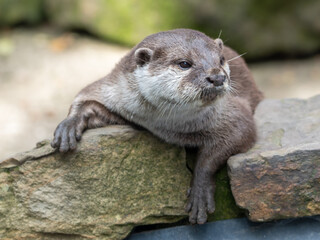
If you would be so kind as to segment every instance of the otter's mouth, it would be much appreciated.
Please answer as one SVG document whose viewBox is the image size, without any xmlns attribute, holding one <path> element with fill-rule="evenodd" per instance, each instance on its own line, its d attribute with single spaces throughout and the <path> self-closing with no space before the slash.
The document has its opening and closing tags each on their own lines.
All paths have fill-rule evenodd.
<svg viewBox="0 0 320 240">
<path fill-rule="evenodd" d="M 218 97 L 223 96 L 226 92 L 226 88 L 224 86 L 220 86 L 218 87 L 214 87 L 206 88 L 202 89 L 200 96 L 201 99 L 205 101 L 210 101 L 214 100 Z"/>
</svg>

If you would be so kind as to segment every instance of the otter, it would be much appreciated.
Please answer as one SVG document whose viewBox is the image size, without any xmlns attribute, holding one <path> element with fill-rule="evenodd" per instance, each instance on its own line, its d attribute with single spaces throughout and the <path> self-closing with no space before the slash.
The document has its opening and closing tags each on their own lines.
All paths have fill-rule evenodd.
<svg viewBox="0 0 320 240">
<path fill-rule="evenodd" d="M 256 106 L 263 99 L 263 94 L 259 91 L 245 62 L 235 51 L 224 45 L 221 39 L 213 39 L 198 31 L 187 29 L 177 29 L 150 35 L 132 49 L 127 55 L 123 57 L 110 74 L 84 88 L 76 97 L 70 108 L 67 118 L 60 123 L 54 133 L 54 138 L 51 145 L 63 152 L 76 149 L 76 145 L 85 129 L 101 127 L 112 124 L 132 124 L 143 127 L 166 142 L 182 146 L 198 148 L 197 159 L 190 188 L 188 192 L 188 201 L 186 205 L 190 223 L 204 224 L 207 219 L 207 214 L 215 211 L 214 193 L 215 189 L 215 173 L 224 164 L 231 155 L 247 151 L 254 143 L 256 139 L 256 133 L 253 115 Z"/>
</svg>

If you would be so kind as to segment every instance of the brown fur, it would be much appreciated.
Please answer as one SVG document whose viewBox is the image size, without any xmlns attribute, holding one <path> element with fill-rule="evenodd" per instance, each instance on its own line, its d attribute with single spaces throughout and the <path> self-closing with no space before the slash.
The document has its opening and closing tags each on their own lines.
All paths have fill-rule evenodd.
<svg viewBox="0 0 320 240">
<path fill-rule="evenodd" d="M 183 146 L 198 147 L 198 156 L 186 209 L 189 213 L 189 219 L 191 223 L 205 223 L 208 214 L 215 210 L 214 199 L 214 192 L 215 188 L 214 175 L 221 165 L 225 164 L 228 158 L 234 154 L 247 151 L 254 144 L 256 136 L 253 115 L 255 108 L 262 98 L 262 94 L 257 88 L 247 66 L 242 58 L 235 58 L 239 55 L 229 47 L 224 47 L 220 39 L 214 40 L 197 31 L 185 29 L 179 29 L 151 35 L 135 47 L 124 57 L 110 74 L 104 78 L 91 84 L 80 92 L 71 106 L 68 117 L 57 127 L 52 145 L 62 152 L 75 149 L 76 143 L 85 129 L 104 126 L 110 124 L 126 124 L 133 123 L 144 127 L 165 141 Z M 221 86 L 218 81 L 225 81 L 226 76 L 234 91 L 226 92 L 225 83 Z M 192 66 L 183 70 L 179 64 L 183 61 L 188 61 Z M 225 63 L 234 58 L 230 63 L 230 77 L 226 71 Z"/>
</svg>

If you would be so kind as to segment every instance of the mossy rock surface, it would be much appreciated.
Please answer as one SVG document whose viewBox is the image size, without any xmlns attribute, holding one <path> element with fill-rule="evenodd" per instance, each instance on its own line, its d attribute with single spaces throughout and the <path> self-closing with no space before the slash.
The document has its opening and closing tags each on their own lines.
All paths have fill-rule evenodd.
<svg viewBox="0 0 320 240">
<path fill-rule="evenodd" d="M 174 222 L 186 217 L 183 207 L 186 200 L 185 192 L 188 186 L 191 176 L 185 166 L 185 153 L 183 149 L 164 143 L 145 132 L 138 131 L 125 127 L 112 127 L 87 131 L 79 145 L 78 149 L 75 153 L 62 154 L 54 152 L 49 153 L 51 148 L 48 142 L 38 145 L 37 149 L 17 157 L 18 161 L 26 155 L 28 160 L 20 166 L 1 170 L 1 184 L 0 213 L 2 221 L 0 227 L 2 231 L 6 230 L 37 234 L 56 233 L 87 238 L 123 239 L 137 225 Z M 6 233 L 0 233 L 0 238 L 7 237 Z M 39 151 L 43 152 L 43 157 L 39 156 Z"/>
<path fill-rule="evenodd" d="M 158 32 L 178 28 L 190 28 L 202 31 L 215 39 L 222 32 L 221 37 L 230 46 L 240 53 L 247 53 L 245 57 L 249 59 L 258 59 L 278 55 L 295 56 L 316 53 L 320 48 L 320 1 L 316 0 L 303 1 L 299 0 L 286 1 L 266 0 L 259 1 L 251 0 L 228 0 L 224 1 L 212 0 L 203 0 L 199 1 L 189 0 L 166 0 L 160 1 L 146 0 L 142 1 L 120 0 L 5 0 L 0 0 L 0 26 L 11 26 L 18 23 L 26 23 L 30 24 L 39 23 L 44 20 L 55 26 L 59 26 L 66 29 L 75 29 L 84 30 L 106 40 L 129 46 L 135 45 L 148 35 Z"/>
<path fill-rule="evenodd" d="M 156 32 L 177 28 L 191 28 L 201 30 L 215 39 L 222 30 L 222 39 L 227 40 L 227 44 L 241 53 L 247 52 L 246 57 L 251 59 L 271 56 L 277 54 L 295 55 L 311 53 L 320 50 L 320 23 L 320 2 L 316 0 L 304 1 L 299 0 L 285 1 L 265 0 L 261 1 L 247 0 L 228 0 L 224 1 L 212 0 L 195 1 L 191 0 L 138 1 L 126 0 L 119 1 L 113 0 L 71 0 L 67 1 L 61 0 L 45 0 L 46 13 L 50 21 L 57 25 L 67 28 L 75 28 L 84 29 L 103 38 L 127 45 L 132 46 L 138 43 L 146 36 Z"/>
<path fill-rule="evenodd" d="M 86 131 L 75 152 L 65 154 L 61 154 L 52 149 L 47 140 L 38 144 L 36 148 L 0 162 L 0 228 L 0 239 L 84 239 L 88 238 L 101 239 L 122 239 L 128 235 L 135 226 L 145 225 L 174 223 L 187 218 L 184 208 L 187 200 L 185 195 L 191 180 L 191 174 L 186 165 L 186 153 L 184 149 L 164 142 L 145 131 L 134 130 L 128 126 L 110 126 L 105 128 L 95 129 Z M 217 210 L 214 220 L 223 219 L 237 216 L 238 210 L 234 213 L 230 212 L 235 205 L 226 206 L 233 198 L 224 192 L 230 192 L 230 188 L 226 181 L 226 171 L 223 170 L 218 177 L 217 193 L 224 196 L 222 200 L 217 200 Z M 225 199 L 227 195 L 231 200 Z"/>
<path fill-rule="evenodd" d="M 135 45 L 148 35 L 155 32 L 167 30 L 173 28 L 173 26 L 178 27 L 188 26 L 192 25 L 192 18 L 185 17 L 185 14 L 190 16 L 192 13 L 192 9 L 189 9 L 187 5 L 183 4 L 181 6 L 181 1 L 155 1 L 151 0 L 141 1 L 124 0 L 120 1 L 114 0 L 109 1 L 101 0 L 86 1 L 78 0 L 65 1 L 63 0 L 53 0 L 55 1 L 46 0 L 46 9 L 49 20 L 60 26 L 67 28 L 77 28 L 84 29 L 105 39 L 131 46 Z"/>
</svg>

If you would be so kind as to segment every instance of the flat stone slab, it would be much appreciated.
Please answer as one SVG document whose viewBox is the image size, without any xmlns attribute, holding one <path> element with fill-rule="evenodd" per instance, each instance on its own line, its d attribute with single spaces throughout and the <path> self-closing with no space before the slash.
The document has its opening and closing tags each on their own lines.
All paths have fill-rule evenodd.
<svg viewBox="0 0 320 240">
<path fill-rule="evenodd" d="M 35 149 L 0 162 L 0 239 L 102 239 L 119 240 L 125 238 L 135 226 L 140 225 L 175 222 L 188 216 L 184 210 L 186 199 L 186 190 L 192 177 L 186 166 L 185 153 L 184 149 L 166 143 L 156 138 L 147 132 L 135 130 L 127 126 L 111 126 L 104 128 L 86 131 L 76 151 L 72 153 L 62 154 L 55 152 L 50 146 L 48 141 L 41 142 Z"/>
<path fill-rule="evenodd" d="M 139 131 L 127 126 L 111 126 L 104 128 L 89 130 L 85 132 L 78 146 L 76 151 L 65 154 L 58 153 L 50 145 L 48 140 L 38 143 L 36 148 L 4 160 L 0 161 L 0 239 L 50 239 L 54 240 L 71 239 L 101 239 L 120 240 L 127 236 L 135 226 L 153 225 L 149 228 L 158 228 L 153 224 L 179 224 L 186 223 L 187 214 L 184 209 L 187 199 L 187 192 L 191 178 L 191 173 L 187 167 L 187 155 L 190 160 L 194 159 L 194 154 L 187 154 L 184 148 L 165 143 L 146 131 Z M 235 218 L 243 215 L 243 211 L 236 206 L 230 188 L 226 166 L 217 173 L 216 180 L 216 192 L 215 196 L 216 212 L 208 217 L 210 221 Z"/>
<path fill-rule="evenodd" d="M 125 240 L 204 240 L 267 240 L 302 240 L 316 240 L 320 239 L 320 218 L 311 218 L 283 220 L 275 223 L 253 223 L 243 218 L 241 219 L 233 219 L 208 223 L 203 225 L 186 226 L 182 226 L 134 234 Z"/>
<path fill-rule="evenodd" d="M 258 140 L 256 144 L 249 152 L 231 157 L 228 161 L 228 173 L 230 177 L 232 191 L 238 206 L 247 210 L 249 218 L 254 221 L 266 221 L 286 218 L 316 215 L 320 214 L 320 94 L 314 97 L 306 100 L 296 99 L 275 100 L 267 99 L 260 103 L 256 111 L 255 116 L 258 132 Z"/>
</svg>

